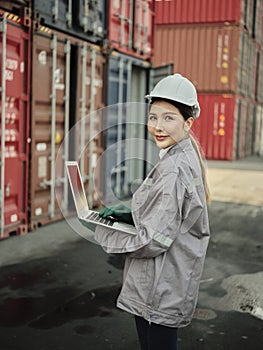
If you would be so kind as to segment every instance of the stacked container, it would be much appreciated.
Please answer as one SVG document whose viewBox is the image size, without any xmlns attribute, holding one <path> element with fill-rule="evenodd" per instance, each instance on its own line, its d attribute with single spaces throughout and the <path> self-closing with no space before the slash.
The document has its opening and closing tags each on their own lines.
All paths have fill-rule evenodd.
<svg viewBox="0 0 263 350">
<path fill-rule="evenodd" d="M 103 84 L 104 80 L 105 60 L 101 52 L 102 43 L 105 35 L 105 20 L 104 1 L 93 2 L 89 1 L 84 2 L 80 0 L 76 2 L 51 0 L 33 0 L 33 12 L 34 26 L 32 32 L 32 75 L 31 128 L 32 132 L 30 172 L 31 179 L 29 197 L 30 206 L 29 225 L 32 230 L 39 226 L 63 218 L 55 193 L 60 193 L 66 197 L 69 191 L 63 162 L 69 159 L 78 160 L 90 206 L 96 206 L 96 199 L 94 193 L 92 178 L 92 167 L 95 159 L 102 151 L 102 138 L 96 135 L 94 122 L 90 119 L 93 111 L 104 106 Z M 72 144 L 72 132 L 70 144 L 63 144 L 62 163 L 58 166 L 57 154 L 65 136 L 78 122 L 81 126 L 79 133 L 74 136 L 74 144 Z M 63 214 L 70 209 L 66 207 L 69 202 L 67 198 L 63 198 Z M 86 148 L 87 135 L 93 138 Z"/>
<path fill-rule="evenodd" d="M 144 96 L 148 91 L 148 82 L 153 50 L 153 31 L 154 9 L 154 1 L 150 0 L 113 0 L 108 2 L 108 25 L 107 48 L 108 59 L 107 72 L 107 94 L 106 99 L 107 105 L 119 104 L 116 108 L 116 113 L 112 113 L 107 119 L 105 127 L 106 131 L 105 147 L 107 151 L 110 147 L 113 151 L 109 153 L 105 160 L 104 199 L 106 203 L 112 202 L 116 202 L 117 198 L 123 198 L 129 196 L 132 183 L 136 180 L 144 178 L 145 170 L 145 142 L 140 142 L 145 139 L 144 111 L 135 113 L 136 108 L 141 107 L 129 105 L 130 111 L 133 118 L 133 123 L 128 122 L 128 113 L 123 113 L 123 104 L 130 102 L 145 102 Z M 133 142 L 136 138 L 138 142 Z"/>
<path fill-rule="evenodd" d="M 28 181 L 29 133 L 30 71 L 30 33 L 29 28 L 30 20 L 4 11 L 0 10 L 0 28 L 1 78 L 0 82 L 1 100 L 1 156 L 0 201 L 0 206 L 1 224 L 0 239 L 13 234 L 22 234 L 27 232 L 28 216 L 28 189 L 27 185 Z"/>
<path fill-rule="evenodd" d="M 12 233 L 19 234 L 62 218 L 61 205 L 64 213 L 71 213 L 69 187 L 63 163 L 67 160 L 78 160 L 90 207 L 98 206 L 103 200 L 116 201 L 116 197 L 125 197 L 130 194 L 133 182 L 143 178 L 146 170 L 145 159 L 147 151 L 145 127 L 144 123 L 145 111 L 144 97 L 149 89 L 148 83 L 153 51 L 154 0 L 97 0 L 13 0 L 0 2 L 0 8 L 3 15 L 1 22 L 1 63 L 2 67 L 1 88 L 1 171 L 0 190 L 1 238 L 8 236 Z M 141 106 L 131 105 L 128 114 L 133 114 L 133 123 L 128 123 L 121 106 L 132 101 L 142 102 Z M 98 162 L 112 145 L 117 145 L 113 154 L 108 156 L 101 166 Z M 104 105 L 114 105 L 112 114 L 103 109 Z M 111 181 L 103 175 L 106 170 L 110 172 Z M 71 131 L 71 143 L 65 136 Z M 113 188 L 114 198 L 110 195 L 109 186 Z"/>
<path fill-rule="evenodd" d="M 260 149 L 260 132 L 262 123 L 263 83 L 263 56 L 262 47 L 263 33 L 262 29 L 263 7 L 263 1 L 223 0 L 219 3 L 208 0 L 189 0 L 183 1 L 176 0 L 172 1 L 156 1 L 155 49 L 153 62 L 155 66 L 172 62 L 174 66 L 174 72 L 179 72 L 192 80 L 198 90 L 201 109 L 201 118 L 196 121 L 193 129 L 201 144 L 208 159 L 225 159 L 232 160 L 259 153 Z"/>
<path fill-rule="evenodd" d="M 20 234 L 62 218 L 62 214 L 55 193 L 64 193 L 63 202 L 66 206 L 63 212 L 68 211 L 68 186 L 64 166 L 66 159 L 79 160 L 85 188 L 91 206 L 97 206 L 97 201 L 93 181 L 93 167 L 103 149 L 102 137 L 96 133 L 96 129 L 102 129 L 88 116 L 105 105 L 104 86 L 105 76 L 105 56 L 102 49 L 104 44 L 106 25 L 104 1 L 81 1 L 41 0 L 22 1 L 1 1 L 1 33 L 0 37 L 1 59 L 2 74 L 1 83 L 1 188 L 0 195 L 1 233 L 0 238 L 7 237 L 11 234 Z M 64 137 L 77 122 L 80 127 L 78 133 L 70 144 L 63 144 Z M 58 152 L 63 143 L 62 163 L 56 169 Z"/>
</svg>

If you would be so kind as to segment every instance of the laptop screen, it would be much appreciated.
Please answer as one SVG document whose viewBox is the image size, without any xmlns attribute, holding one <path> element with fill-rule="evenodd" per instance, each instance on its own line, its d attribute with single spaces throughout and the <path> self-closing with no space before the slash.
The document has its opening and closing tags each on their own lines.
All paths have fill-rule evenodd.
<svg viewBox="0 0 263 350">
<path fill-rule="evenodd" d="M 80 173 L 77 163 L 71 163 L 67 162 L 66 166 L 69 179 L 71 187 L 76 208 L 78 215 L 83 212 L 84 209 L 88 210 L 88 206 L 86 198 Z"/>
</svg>

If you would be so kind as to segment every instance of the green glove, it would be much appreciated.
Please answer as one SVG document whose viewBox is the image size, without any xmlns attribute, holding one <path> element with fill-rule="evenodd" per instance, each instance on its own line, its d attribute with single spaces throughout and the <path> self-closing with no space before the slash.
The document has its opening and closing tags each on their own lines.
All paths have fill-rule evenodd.
<svg viewBox="0 0 263 350">
<path fill-rule="evenodd" d="M 86 221 L 84 220 L 79 219 L 79 220 L 81 223 L 83 225 L 93 232 L 95 232 L 96 227 L 97 225 Z"/>
<path fill-rule="evenodd" d="M 129 224 L 134 225 L 134 223 L 131 212 L 130 208 L 127 207 L 121 204 L 119 204 L 114 206 L 108 207 L 106 207 L 99 212 L 99 215 L 102 217 L 106 218 L 110 216 L 111 216 L 122 222 Z"/>
</svg>

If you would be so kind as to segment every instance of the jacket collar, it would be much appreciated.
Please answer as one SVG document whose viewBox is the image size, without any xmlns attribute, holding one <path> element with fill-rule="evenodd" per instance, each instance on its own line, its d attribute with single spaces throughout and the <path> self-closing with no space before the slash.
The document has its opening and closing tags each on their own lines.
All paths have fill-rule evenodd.
<svg viewBox="0 0 263 350">
<path fill-rule="evenodd" d="M 184 139 L 179 142 L 159 152 L 159 155 L 161 159 L 168 154 L 168 155 L 172 155 L 187 151 L 192 149 L 192 143 L 190 137 L 189 137 L 185 139 Z M 162 151 L 163 151 L 161 156 L 160 154 L 161 152 Z"/>
</svg>

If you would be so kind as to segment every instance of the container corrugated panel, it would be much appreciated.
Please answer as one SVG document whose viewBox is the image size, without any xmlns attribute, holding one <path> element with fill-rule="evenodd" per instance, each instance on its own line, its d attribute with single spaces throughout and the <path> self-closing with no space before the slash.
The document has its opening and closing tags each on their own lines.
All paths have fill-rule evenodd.
<svg viewBox="0 0 263 350">
<path fill-rule="evenodd" d="M 86 43 L 82 42 L 75 46 L 72 45 L 72 67 L 79 67 L 76 74 L 72 73 L 71 86 L 74 81 L 71 91 L 71 114 L 75 115 L 78 122 L 85 120 L 85 124 L 83 122 L 80 134 L 79 147 L 82 141 L 86 146 L 84 151 L 76 150 L 77 154 L 81 154 L 80 167 L 84 182 L 84 186 L 89 200 L 89 205 L 95 207 L 100 203 L 99 194 L 94 190 L 93 175 L 93 171 L 102 152 L 104 147 L 101 130 L 103 129 L 102 121 L 100 117 L 100 112 L 96 113 L 96 111 L 104 107 L 105 95 L 104 77 L 106 68 L 105 58 L 101 54 L 100 49 Z M 102 185 L 97 178 L 97 183 L 96 188 L 101 189 Z M 78 87 L 75 90 L 74 86 Z"/>
<path fill-rule="evenodd" d="M 144 178 L 145 138 L 145 126 L 141 115 L 145 115 L 146 111 L 137 111 L 142 101 L 142 108 L 146 106 L 144 103 L 144 97 L 147 91 L 147 84 L 149 73 L 150 64 L 142 61 L 133 57 L 113 52 L 110 57 L 108 62 L 107 77 L 107 105 L 114 105 L 117 109 L 112 109 L 107 118 L 106 127 L 106 149 L 112 149 L 112 152 L 108 152 L 105 161 L 104 199 L 107 203 L 116 202 L 116 198 L 123 198 L 129 196 L 131 183 L 135 180 Z M 134 124 L 125 122 L 129 119 L 129 115 L 133 115 L 132 120 Z M 127 102 L 138 102 L 138 105 L 128 105 Z M 132 142 L 135 138 L 138 142 Z"/>
<path fill-rule="evenodd" d="M 239 93 L 245 96 L 251 96 L 253 88 L 253 70 L 254 58 L 251 68 L 251 49 L 253 42 L 246 32 L 237 26 L 216 25 L 212 26 L 201 25 L 197 26 L 156 26 L 153 63 L 155 67 L 165 64 L 174 63 L 174 73 L 179 72 L 191 79 L 200 92 L 226 93 Z"/>
<path fill-rule="evenodd" d="M 199 94 L 198 97 L 201 110 L 201 116 L 194 122 L 193 131 L 199 141 L 202 148 L 207 159 L 222 160 L 233 160 L 235 157 L 235 129 L 236 107 L 236 97 L 231 95 L 227 96 L 223 95 L 209 94 Z"/>
<path fill-rule="evenodd" d="M 255 83 L 257 79 L 257 61 L 256 46 L 254 40 L 246 33 L 248 32 L 241 31 L 240 44 L 239 67 L 238 78 L 239 76 L 238 87 L 237 92 L 242 95 L 250 98 L 255 99 L 256 91 L 256 87 Z"/>
<path fill-rule="evenodd" d="M 254 141 L 253 136 L 253 132 L 254 112 L 254 106 L 252 102 L 252 101 L 249 100 L 247 103 L 247 110 L 246 125 L 245 132 L 246 130 L 245 139 L 245 156 L 247 157 L 252 155 L 253 153 L 253 143 Z"/>
<path fill-rule="evenodd" d="M 32 46 L 32 112 L 31 119 L 32 141 L 31 145 L 30 194 L 30 229 L 34 229 L 39 226 L 60 219 L 62 215 L 54 194 L 55 178 L 55 160 L 60 146 L 69 129 L 83 117 L 84 122 L 83 133 L 76 136 L 76 145 L 69 149 L 64 149 L 63 160 L 76 159 L 81 138 L 85 145 L 85 124 L 86 116 L 94 109 L 102 107 L 103 71 L 104 60 L 100 54 L 99 48 L 79 39 L 42 27 L 40 32 L 34 32 Z M 88 146 L 82 155 L 81 164 L 81 171 L 85 179 L 88 178 L 91 159 Z M 100 150 L 101 142 L 96 138 L 94 151 L 96 155 Z M 56 175 L 60 172 L 60 177 L 66 179 L 63 164 L 62 164 Z M 67 184 L 67 181 L 62 181 L 60 185 Z M 60 192 L 58 187 L 56 193 Z"/>
<path fill-rule="evenodd" d="M 105 0 L 94 1 L 90 0 L 86 1 L 80 0 L 65 0 L 61 1 L 55 0 L 33 0 L 33 17 L 39 24 L 67 33 L 95 43 L 102 43 L 102 40 L 106 37 L 105 29 L 106 31 L 105 5 Z"/>
<path fill-rule="evenodd" d="M 237 159 L 241 159 L 245 157 L 246 151 L 246 133 L 248 105 L 248 101 L 244 99 L 239 97 L 237 100 L 237 107 L 236 122 L 235 135 L 236 139 L 235 158 Z"/>
<path fill-rule="evenodd" d="M 134 0 L 132 1 L 118 0 L 109 2 L 108 21 L 108 38 L 110 47 L 122 53 L 134 56 L 144 60 L 150 60 L 152 55 L 153 35 L 153 21 L 154 17 L 153 6 L 153 0 Z"/>
<path fill-rule="evenodd" d="M 1 114 L 1 133 L 0 135 L 1 143 L 5 145 L 1 152 L 1 173 L 3 169 L 4 178 L 0 178 L 2 195 L 1 199 L 1 207 L 5 211 L 0 213 L 2 222 L 0 238 L 7 237 L 12 234 L 22 234 L 27 232 L 28 186 L 28 151 L 29 115 L 29 105 L 30 97 L 29 93 L 30 35 L 28 29 L 20 25 L 22 19 L 17 16 L 15 20 L 10 14 L 4 13 L 7 19 L 6 31 L 0 33 L 0 48 L 1 54 L 0 65 L 2 73 L 2 59 L 5 66 L 5 77 L 6 83 L 5 90 L 1 79 L 1 109 L 4 98 L 5 107 Z M 3 58 L 3 44 L 7 48 Z M 8 20 L 12 17 L 13 21 Z M 4 12 L 0 11 L 1 15 Z"/>
<path fill-rule="evenodd" d="M 156 15 L 156 24 L 169 24 L 192 23 L 204 23 L 227 22 L 240 22 L 244 21 L 244 15 L 243 13 L 244 9 L 243 0 L 223 0 L 219 1 L 203 0 L 173 0 L 169 1 L 165 0 L 157 0 L 155 5 Z"/>
</svg>

